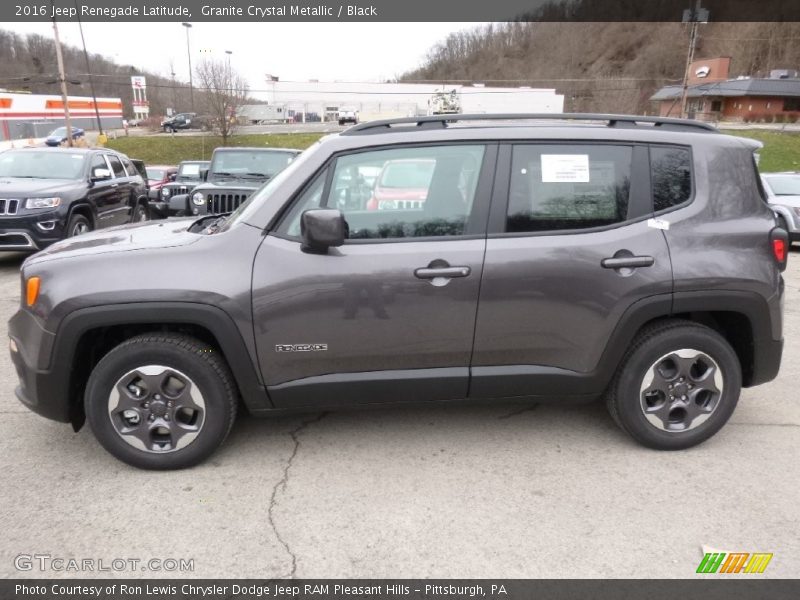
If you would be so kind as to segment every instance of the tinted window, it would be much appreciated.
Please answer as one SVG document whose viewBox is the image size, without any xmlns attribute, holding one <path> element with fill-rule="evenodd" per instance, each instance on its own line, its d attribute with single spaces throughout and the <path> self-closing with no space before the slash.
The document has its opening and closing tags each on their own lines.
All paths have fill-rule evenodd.
<svg viewBox="0 0 800 600">
<path fill-rule="evenodd" d="M 360 153 L 342 157 L 336 161 L 330 187 L 325 194 L 323 176 L 319 177 L 301 197 L 287 218 L 286 233 L 295 236 L 299 234 L 299 218 L 303 211 L 315 207 L 327 207 L 341 210 L 348 224 L 350 239 L 383 239 L 463 235 L 471 212 L 484 151 L 483 145 L 392 149 Z"/>
<path fill-rule="evenodd" d="M 126 177 L 126 174 L 120 161 L 116 156 L 112 155 L 107 155 L 107 156 L 115 177 Z"/>
<path fill-rule="evenodd" d="M 108 170 L 108 166 L 103 156 L 98 154 L 92 157 L 90 169 L 90 174 L 91 172 L 92 176 L 97 168 Z"/>
<path fill-rule="evenodd" d="M 514 146 L 506 228 L 507 232 L 553 231 L 597 227 L 625 221 L 628 206 L 632 153 L 632 147 L 607 145 L 577 145 L 526 145 Z"/>
<path fill-rule="evenodd" d="M 691 166 L 691 152 L 686 148 L 651 147 L 650 154 L 654 209 L 656 211 L 667 209 L 680 204 L 690 199 L 692 191 Z"/>
</svg>

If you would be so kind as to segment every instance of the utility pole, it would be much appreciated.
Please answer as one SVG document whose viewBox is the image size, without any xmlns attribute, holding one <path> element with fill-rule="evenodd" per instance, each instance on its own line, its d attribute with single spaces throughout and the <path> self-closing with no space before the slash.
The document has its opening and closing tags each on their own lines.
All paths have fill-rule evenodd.
<svg viewBox="0 0 800 600">
<path fill-rule="evenodd" d="M 698 35 L 698 25 L 701 23 L 707 23 L 709 19 L 709 11 L 702 8 L 700 0 L 697 0 L 695 8 L 684 9 L 682 22 L 686 23 L 690 23 L 690 30 L 689 45 L 683 81 L 681 100 L 681 117 L 687 118 L 688 87 L 688 83 L 690 76 L 690 67 L 694 60 L 695 53 Z"/>
<path fill-rule="evenodd" d="M 53 24 L 57 62 L 64 109 L 65 123 L 67 138 L 67 146 L 73 147 L 72 130 L 68 102 L 66 79 L 63 57 L 57 25 L 55 18 L 52 18 Z M 51 9 L 53 9 L 54 0 L 50 0 Z"/>
<path fill-rule="evenodd" d="M 77 17 L 82 42 L 83 50 L 90 87 L 96 116 L 98 131 L 99 135 L 103 135 L 103 130 L 94 85 L 93 79 L 91 71 L 88 53 L 86 47 L 81 21 L 79 16 Z M 78 5 L 77 0 L 75 0 L 76 15 L 79 15 Z"/>
<path fill-rule="evenodd" d="M 190 96 L 191 109 L 193 113 L 194 111 L 193 86 L 192 76 L 191 55 L 190 45 L 189 31 L 192 26 L 190 23 L 184 22 L 182 24 L 186 29 L 187 51 L 189 70 Z"/>
</svg>

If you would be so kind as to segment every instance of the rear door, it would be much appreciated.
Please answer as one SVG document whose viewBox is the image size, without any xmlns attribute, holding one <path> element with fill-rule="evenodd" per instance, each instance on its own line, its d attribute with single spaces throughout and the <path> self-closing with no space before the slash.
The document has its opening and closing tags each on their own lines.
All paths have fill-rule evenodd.
<svg viewBox="0 0 800 600">
<path fill-rule="evenodd" d="M 382 149 L 339 156 L 312 180 L 298 198 L 276 232 L 267 236 L 256 257 L 253 276 L 253 315 L 259 363 L 273 403 L 282 407 L 454 399 L 466 397 L 477 304 L 486 241 L 485 231 L 497 145 L 479 143 Z M 349 236 L 344 245 L 322 254 L 306 253 L 301 247 L 299 222 L 302 212 L 315 207 L 340 208 L 349 225 Z M 384 202 L 380 208 L 371 209 L 376 172 L 393 170 L 384 183 L 397 191 L 414 189 L 419 198 L 417 203 Z"/>
<path fill-rule="evenodd" d="M 471 397 L 506 397 L 536 395 L 583 395 L 602 391 L 598 366 L 608 341 L 627 309 L 645 298 L 661 294 L 669 303 L 672 287 L 671 262 L 663 233 L 653 221 L 648 148 L 634 143 L 560 142 L 548 143 L 524 143 L 502 146 L 491 216 L 477 322 L 470 393 Z"/>
</svg>

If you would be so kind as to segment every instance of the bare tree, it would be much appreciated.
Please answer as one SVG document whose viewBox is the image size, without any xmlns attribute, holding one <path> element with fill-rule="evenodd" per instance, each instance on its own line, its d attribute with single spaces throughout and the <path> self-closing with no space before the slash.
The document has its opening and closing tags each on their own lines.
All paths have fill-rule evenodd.
<svg viewBox="0 0 800 600">
<path fill-rule="evenodd" d="M 247 97 L 248 87 L 244 78 L 231 68 L 228 61 L 212 60 L 208 59 L 200 63 L 196 69 L 196 74 L 203 90 L 203 102 L 212 121 L 212 125 L 221 136 L 224 145 L 235 130 L 237 109 L 244 103 Z"/>
</svg>

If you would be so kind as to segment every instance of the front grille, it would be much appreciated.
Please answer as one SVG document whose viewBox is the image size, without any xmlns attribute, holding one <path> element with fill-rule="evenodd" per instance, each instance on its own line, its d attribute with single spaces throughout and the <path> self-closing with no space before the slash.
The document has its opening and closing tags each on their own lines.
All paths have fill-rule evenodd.
<svg viewBox="0 0 800 600">
<path fill-rule="evenodd" d="M 20 199 L 0 199 L 0 215 L 12 215 L 17 214 L 20 203 Z"/>
<path fill-rule="evenodd" d="M 217 193 L 213 194 L 209 194 L 208 207 L 209 214 L 218 214 L 232 212 L 242 204 L 249 196 L 249 194 L 239 193 Z"/>
<path fill-rule="evenodd" d="M 170 196 L 181 195 L 190 193 L 194 186 L 180 185 L 170 185 L 166 186 L 170 192 Z"/>
</svg>

